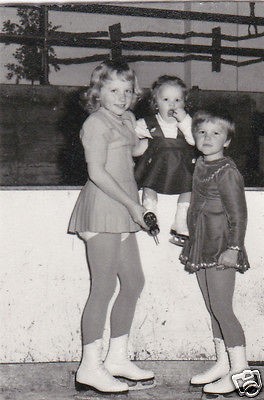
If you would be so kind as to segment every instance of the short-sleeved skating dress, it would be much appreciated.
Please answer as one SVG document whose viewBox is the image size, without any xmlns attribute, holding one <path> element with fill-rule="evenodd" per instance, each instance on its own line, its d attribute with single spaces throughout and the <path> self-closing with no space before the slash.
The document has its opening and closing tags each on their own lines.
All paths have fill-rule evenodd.
<svg viewBox="0 0 264 400">
<path fill-rule="evenodd" d="M 85 153 L 86 161 L 90 163 L 96 163 L 101 161 L 105 161 L 105 169 L 118 183 L 122 188 L 134 201 L 139 202 L 139 198 L 137 186 L 134 176 L 134 164 L 132 156 L 132 149 L 138 139 L 137 139 L 134 128 L 133 116 L 130 112 L 126 112 L 120 117 L 114 115 L 104 108 L 100 108 L 99 110 L 90 115 L 84 123 L 80 134 Z M 88 178 L 87 182 L 80 193 L 70 219 L 68 233 L 93 232 L 107 232 L 111 233 L 134 232 L 141 230 L 140 226 L 133 221 L 126 207 L 106 194 Z"/>
<path fill-rule="evenodd" d="M 139 189 L 145 187 L 150 188 L 161 194 L 178 194 L 191 191 L 192 185 L 192 175 L 194 167 L 193 160 L 195 156 L 194 147 L 188 144 L 182 132 L 178 129 L 177 139 L 165 137 L 155 115 L 144 118 L 153 139 L 149 140 L 148 148 L 141 157 L 136 160 L 135 171 L 135 176 Z"/>
<path fill-rule="evenodd" d="M 249 264 L 244 244 L 247 221 L 247 210 L 244 189 L 243 177 L 241 175 L 232 159 L 225 157 L 215 161 L 205 162 L 201 156 L 197 161 L 193 177 L 193 185 L 191 201 L 188 213 L 187 220 L 190 236 L 186 241 L 179 259 L 185 265 L 185 269 L 191 273 L 197 271 L 202 268 L 208 268 L 218 265 L 218 259 L 222 252 L 230 248 L 239 250 L 238 259 L 236 269 L 242 273 L 249 268 Z"/>
</svg>

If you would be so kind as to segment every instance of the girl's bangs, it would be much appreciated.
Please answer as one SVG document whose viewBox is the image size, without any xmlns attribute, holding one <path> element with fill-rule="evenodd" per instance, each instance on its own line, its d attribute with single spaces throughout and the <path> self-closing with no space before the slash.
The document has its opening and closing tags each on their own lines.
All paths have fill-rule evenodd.
<svg viewBox="0 0 264 400">
<path fill-rule="evenodd" d="M 118 71 L 117 70 L 116 75 L 120 78 L 127 81 L 133 81 L 134 83 L 135 76 L 133 71 L 129 69 L 130 70 L 126 70 Z"/>
</svg>

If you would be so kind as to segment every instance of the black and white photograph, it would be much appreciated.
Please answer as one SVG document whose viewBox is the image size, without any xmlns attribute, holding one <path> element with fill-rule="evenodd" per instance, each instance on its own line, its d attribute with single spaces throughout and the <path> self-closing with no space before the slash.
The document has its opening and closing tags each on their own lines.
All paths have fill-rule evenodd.
<svg viewBox="0 0 264 400">
<path fill-rule="evenodd" d="M 192 400 L 253 398 L 264 400 L 264 42 L 264 1 L 60 1 L 0 1 L 0 240 L 1 244 L 0 295 L 0 400 Z"/>
</svg>

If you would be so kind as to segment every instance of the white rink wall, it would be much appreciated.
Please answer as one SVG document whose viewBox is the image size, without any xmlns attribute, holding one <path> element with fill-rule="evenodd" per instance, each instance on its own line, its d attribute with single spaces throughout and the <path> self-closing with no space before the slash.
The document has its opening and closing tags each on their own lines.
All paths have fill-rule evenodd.
<svg viewBox="0 0 264 400">
<path fill-rule="evenodd" d="M 81 313 L 89 292 L 89 276 L 86 264 L 84 245 L 76 236 L 66 234 L 68 221 L 79 191 L 75 189 L 47 189 L 19 190 L 9 189 L 0 191 L 0 240 L 1 244 L 0 303 L 1 326 L 0 337 L 0 363 L 21 362 L 78 361 L 81 353 L 80 324 Z M 152 238 L 143 232 L 137 233 L 146 281 L 146 285 L 139 301 L 131 333 L 130 351 L 132 358 L 143 360 L 194 360 L 214 357 L 209 318 L 196 282 L 195 276 L 188 274 L 178 260 L 180 249 L 168 242 L 170 223 L 173 217 L 178 196 L 161 196 L 159 198 L 159 213 L 161 232 L 159 236 L 160 245 L 156 246 Z M 264 333 L 263 326 L 264 304 L 264 270 L 263 266 L 264 250 L 263 240 L 264 234 L 264 191 L 259 190 L 246 191 L 249 219 L 246 241 L 246 245 L 252 268 L 243 275 L 238 273 L 234 302 L 235 310 L 245 330 L 248 347 L 248 360 L 264 361 Z M 105 348 L 106 350 L 109 330 L 108 324 L 105 331 Z"/>
</svg>

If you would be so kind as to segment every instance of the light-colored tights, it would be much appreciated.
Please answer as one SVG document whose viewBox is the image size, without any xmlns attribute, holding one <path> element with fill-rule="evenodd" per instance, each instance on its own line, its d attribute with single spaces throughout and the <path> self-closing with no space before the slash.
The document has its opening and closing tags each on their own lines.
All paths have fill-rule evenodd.
<svg viewBox="0 0 264 400">
<path fill-rule="evenodd" d="M 128 235 L 126 239 L 121 242 L 121 234 L 107 233 L 100 233 L 86 241 L 87 256 L 91 279 L 91 285 L 89 297 L 84 309 L 82 319 L 82 331 L 83 345 L 89 344 L 102 337 L 105 324 L 108 306 L 115 290 L 118 276 L 120 283 L 120 289 L 112 309 L 111 316 L 111 337 L 118 337 L 123 335 L 129 333 L 134 315 L 136 304 L 144 285 L 144 278 L 136 238 L 134 233 Z"/>
<path fill-rule="evenodd" d="M 244 332 L 240 324 L 233 311 L 233 304 L 232 306 L 235 283 L 235 276 L 236 272 L 234 268 L 228 268 L 224 270 L 217 270 L 215 266 L 211 268 L 201 269 L 196 273 L 199 285 L 207 308 L 210 314 L 212 326 L 213 334 L 215 338 L 223 339 L 227 347 L 245 346 L 245 339 Z"/>
</svg>

